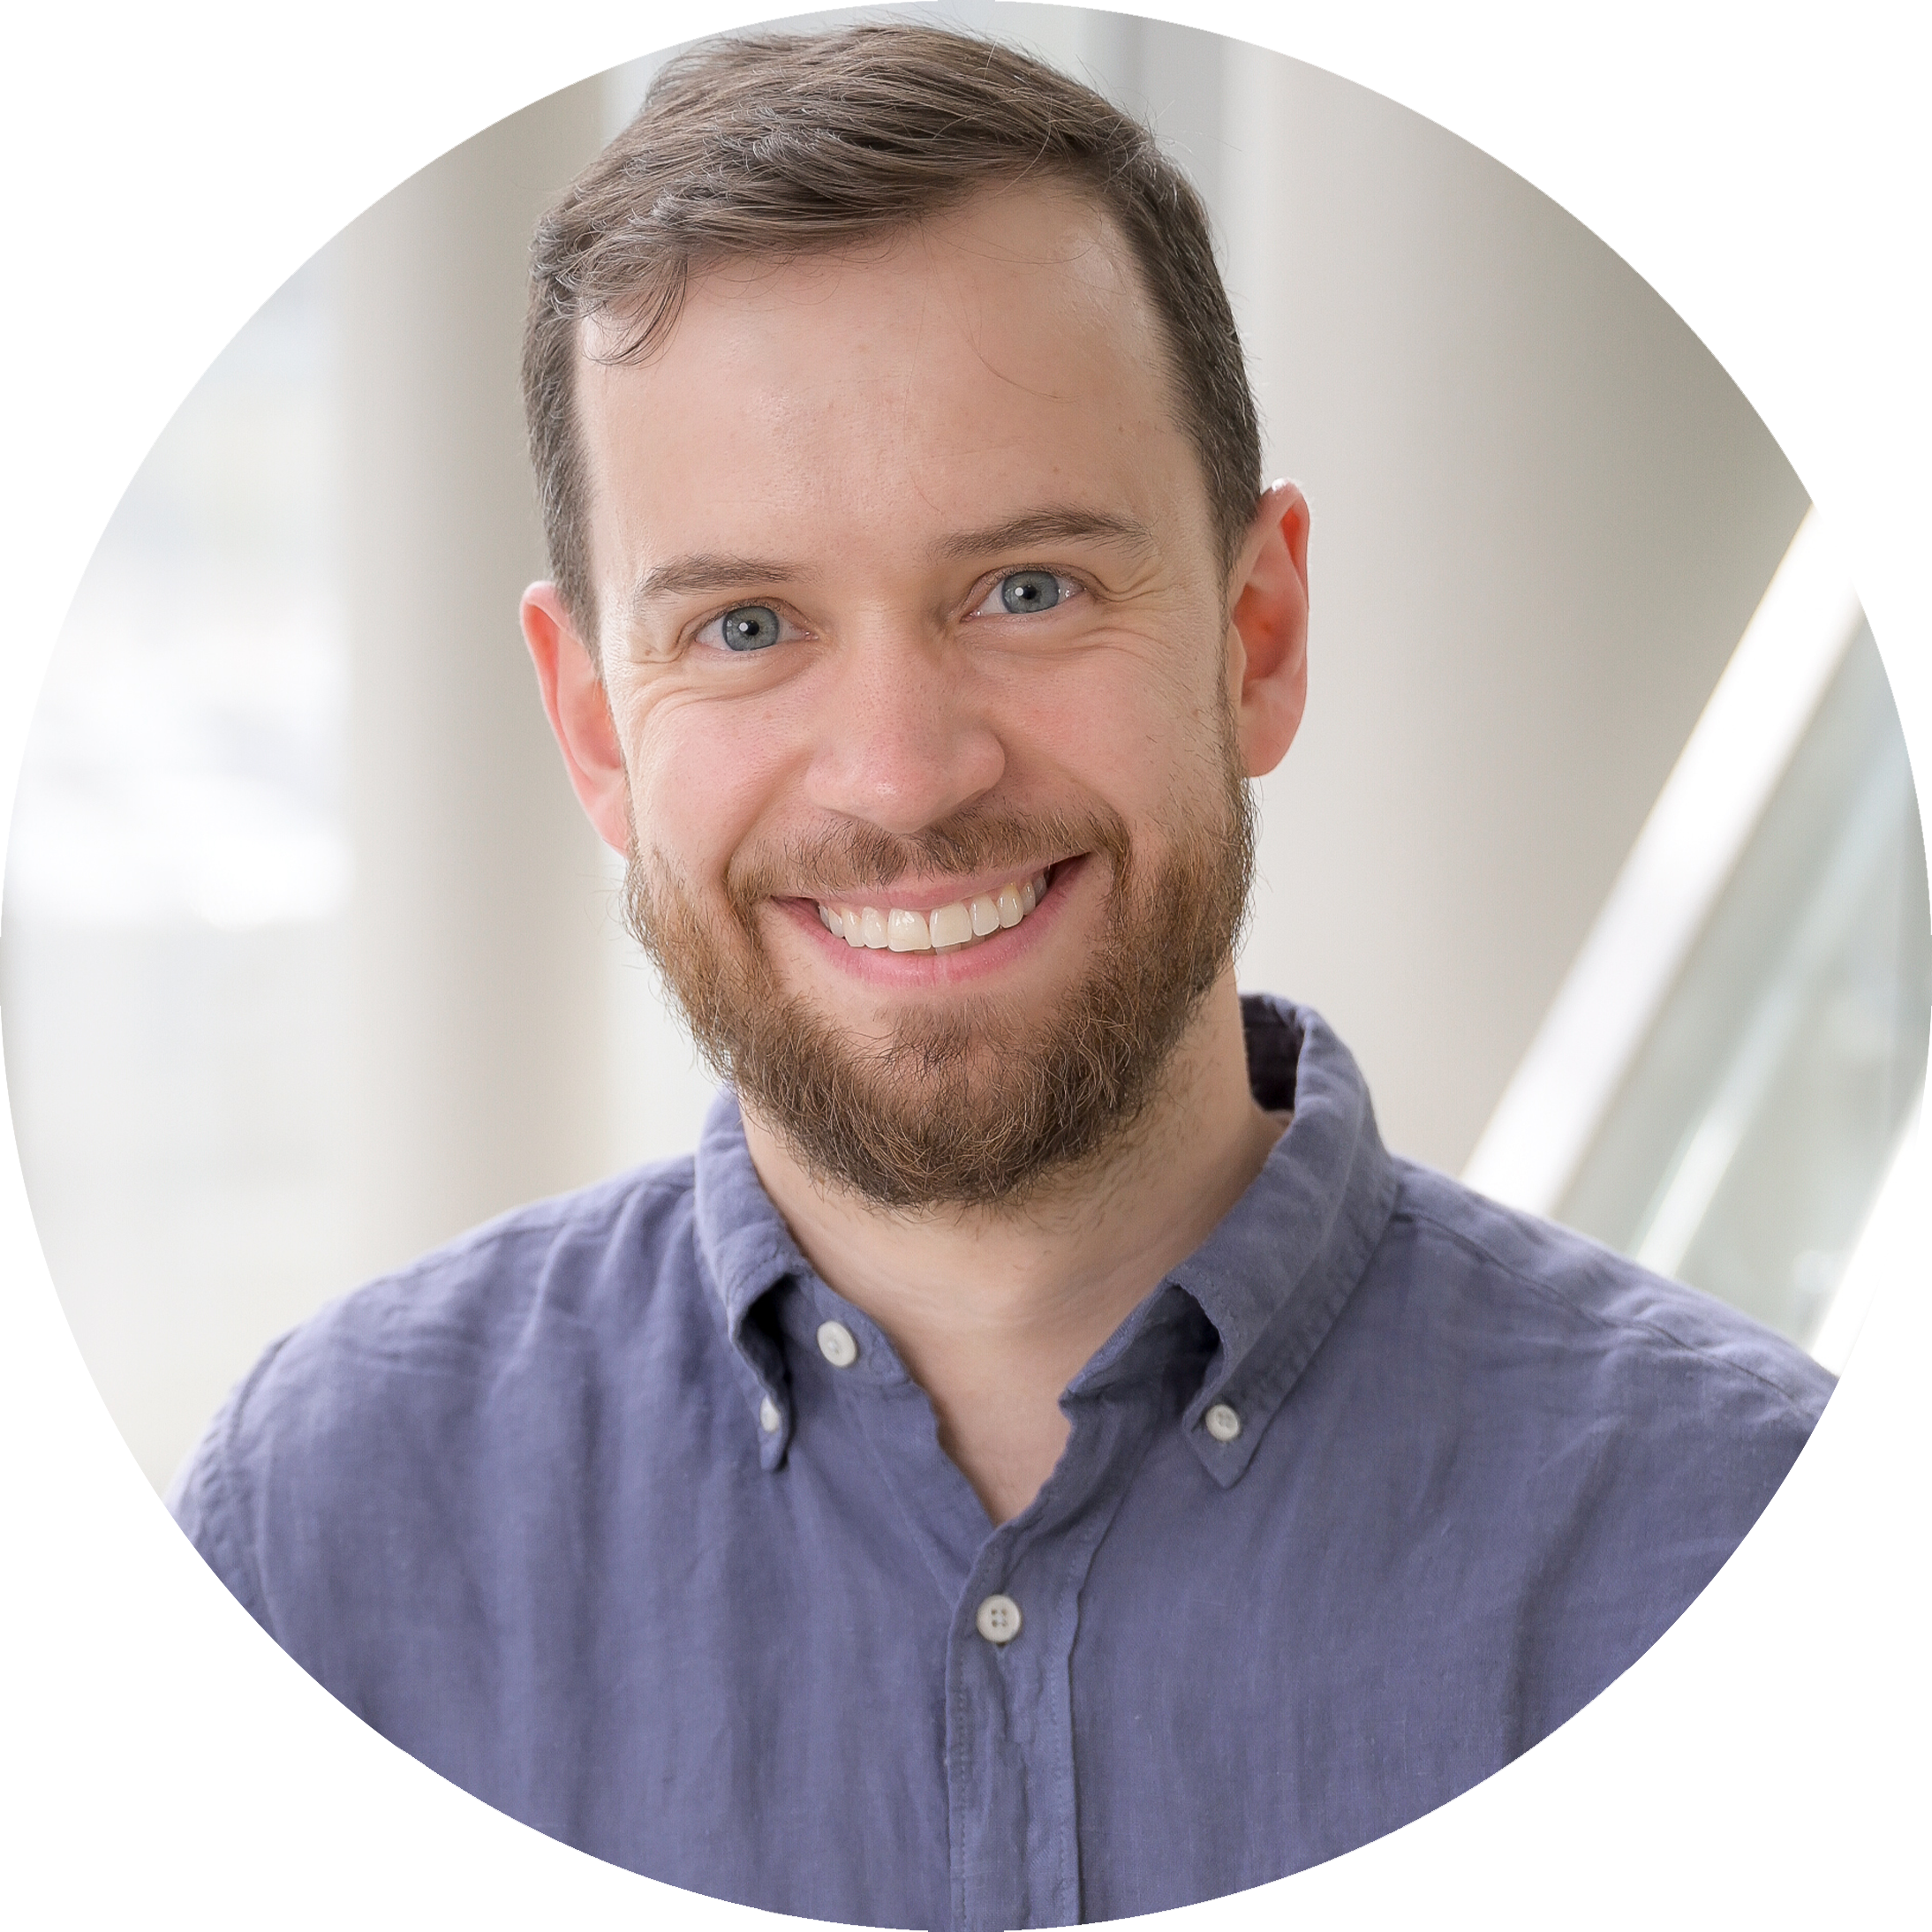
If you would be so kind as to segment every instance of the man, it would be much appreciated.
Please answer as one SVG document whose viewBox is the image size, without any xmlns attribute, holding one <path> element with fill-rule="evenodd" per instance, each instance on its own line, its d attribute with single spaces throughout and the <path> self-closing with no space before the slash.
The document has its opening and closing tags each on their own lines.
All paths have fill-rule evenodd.
<svg viewBox="0 0 1932 1932">
<path fill-rule="evenodd" d="M 1308 511 L 1293 486 L 1261 487 L 1254 412 L 1199 203 L 1138 127 L 1085 90 L 1009 52 L 921 27 L 713 44 L 683 58 L 539 231 L 525 371 L 555 580 L 526 594 L 525 631 L 572 784 L 603 837 L 629 854 L 631 920 L 731 1089 L 685 1160 L 513 1214 L 339 1304 L 275 1347 L 217 1419 L 175 1494 L 179 1520 L 245 1604 L 317 1679 L 396 1742 L 492 1804 L 600 1856 L 703 1892 L 845 1922 L 982 1928 L 1113 1918 L 1221 1894 L 1334 1855 L 1441 1803 L 1548 1733 L 1636 1658 L 1715 1573 L 1791 1466 L 1830 1392 L 1821 1370 L 1737 1315 L 1384 1153 L 1358 1071 L 1313 1012 L 1236 993 L 1231 962 L 1251 870 L 1249 782 L 1288 752 L 1305 697 Z"/>
</svg>

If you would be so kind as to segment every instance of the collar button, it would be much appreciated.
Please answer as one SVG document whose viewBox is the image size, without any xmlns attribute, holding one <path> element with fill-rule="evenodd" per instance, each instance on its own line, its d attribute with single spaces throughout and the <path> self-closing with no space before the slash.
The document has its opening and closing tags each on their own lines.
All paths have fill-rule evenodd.
<svg viewBox="0 0 1932 1932">
<path fill-rule="evenodd" d="M 1218 1443 L 1227 1444 L 1235 1440 L 1241 1432 L 1241 1420 L 1237 1411 L 1226 1402 L 1214 1404 L 1206 1412 L 1203 1421 L 1208 1432 Z"/>
<path fill-rule="evenodd" d="M 817 1331 L 816 1340 L 821 1355 L 834 1367 L 842 1369 L 849 1366 L 857 1359 L 858 1350 L 855 1339 L 845 1325 L 834 1320 L 829 1320 L 821 1324 Z"/>
</svg>

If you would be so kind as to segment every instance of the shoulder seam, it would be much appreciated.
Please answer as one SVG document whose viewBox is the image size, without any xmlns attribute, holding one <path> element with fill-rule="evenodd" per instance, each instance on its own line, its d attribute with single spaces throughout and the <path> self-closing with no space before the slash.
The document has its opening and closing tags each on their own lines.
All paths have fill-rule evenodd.
<svg viewBox="0 0 1932 1932">
<path fill-rule="evenodd" d="M 525 1238 L 547 1239 L 561 1232 L 576 1233 L 586 1226 L 606 1227 L 630 1204 L 659 1197 L 688 1198 L 691 1191 L 690 1174 L 679 1174 L 671 1162 L 672 1172 L 639 1170 L 632 1175 L 523 1206 L 470 1229 L 401 1266 L 371 1279 L 351 1294 L 389 1283 L 413 1279 L 443 1264 Z M 588 1222 L 572 1222 L 570 1211 L 581 1204 L 583 1194 L 608 1186 L 611 1192 L 603 1211 Z M 631 1185 L 616 1184 L 628 1179 Z"/>
<path fill-rule="evenodd" d="M 1429 1226 L 1438 1234 L 1493 1266 L 1534 1293 L 1606 1332 L 1627 1332 L 1655 1338 L 1711 1367 L 1726 1370 L 1774 1393 L 1797 1420 L 1814 1427 L 1814 1420 L 1785 1388 L 1747 1366 L 1734 1362 L 1654 1322 L 1626 1317 L 1612 1319 L 1570 1297 L 1443 1219 L 1438 1214 L 1409 1202 L 1406 1187 L 1391 1217 L 1391 1223 L 1406 1219 Z"/>
</svg>

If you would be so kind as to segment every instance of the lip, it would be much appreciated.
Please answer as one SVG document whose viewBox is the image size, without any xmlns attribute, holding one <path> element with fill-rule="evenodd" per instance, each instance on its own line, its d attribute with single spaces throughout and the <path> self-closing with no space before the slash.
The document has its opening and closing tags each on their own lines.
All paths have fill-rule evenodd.
<svg viewBox="0 0 1932 1932">
<path fill-rule="evenodd" d="M 897 880 L 889 887 L 873 886 L 854 887 L 813 899 L 799 898 L 796 903 L 858 907 L 869 903 L 883 913 L 894 907 L 917 911 L 928 917 L 934 909 L 983 895 L 992 896 L 1008 884 L 1015 884 L 1039 873 L 1055 874 L 1073 862 L 1069 857 L 1039 860 L 975 877 Z"/>
<path fill-rule="evenodd" d="M 841 972 L 864 985 L 903 991 L 955 986 L 1010 968 L 1042 943 L 1058 924 L 1090 872 L 1088 854 L 1053 862 L 1048 891 L 1023 922 L 955 951 L 894 953 L 887 949 L 855 948 L 826 929 L 818 916 L 818 899 L 791 898 L 770 902 Z M 995 890 L 1023 874 L 1008 870 L 990 881 L 944 882 L 929 901 L 914 895 L 916 888 L 904 881 L 893 886 L 891 903 L 924 910 Z M 853 896 L 857 902 L 877 903 L 876 890 Z M 823 902 L 843 905 L 848 901 L 841 895 Z"/>
</svg>

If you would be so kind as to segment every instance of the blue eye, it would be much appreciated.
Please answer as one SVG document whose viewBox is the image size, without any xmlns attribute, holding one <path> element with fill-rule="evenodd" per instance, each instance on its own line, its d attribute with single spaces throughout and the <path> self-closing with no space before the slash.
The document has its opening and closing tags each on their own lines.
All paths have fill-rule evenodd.
<svg viewBox="0 0 1932 1932">
<path fill-rule="evenodd" d="M 1009 574 L 1000 582 L 999 593 L 1003 608 L 1009 614 L 1024 615 L 1053 608 L 1061 600 L 1062 592 L 1060 579 L 1052 571 L 1025 570 Z"/>
<path fill-rule="evenodd" d="M 777 612 L 766 606 L 751 605 L 731 609 L 719 620 L 722 640 L 728 649 L 736 652 L 749 652 L 766 649 L 779 641 L 782 629 Z"/>
</svg>

